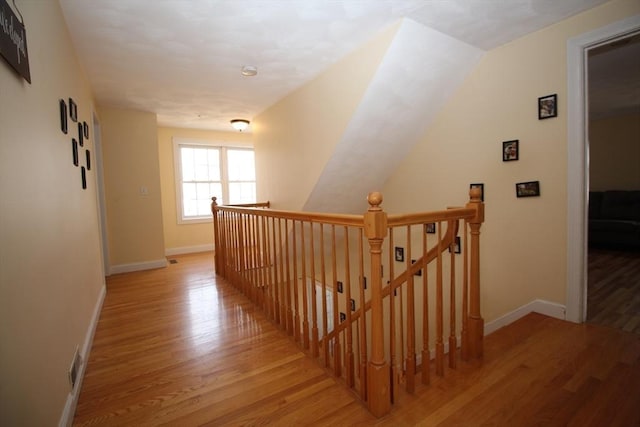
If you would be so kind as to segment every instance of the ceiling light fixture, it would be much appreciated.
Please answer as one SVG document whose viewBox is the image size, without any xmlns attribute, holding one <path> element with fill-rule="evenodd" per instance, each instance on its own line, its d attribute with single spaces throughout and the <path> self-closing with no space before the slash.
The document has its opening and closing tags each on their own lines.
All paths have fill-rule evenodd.
<svg viewBox="0 0 640 427">
<path fill-rule="evenodd" d="M 256 66 L 246 65 L 242 67 L 241 74 L 244 76 L 251 77 L 257 75 L 257 68 Z"/>
<path fill-rule="evenodd" d="M 250 122 L 248 120 L 242 119 L 235 119 L 230 122 L 233 128 L 240 132 L 241 132 L 245 130 L 249 127 Z"/>
</svg>

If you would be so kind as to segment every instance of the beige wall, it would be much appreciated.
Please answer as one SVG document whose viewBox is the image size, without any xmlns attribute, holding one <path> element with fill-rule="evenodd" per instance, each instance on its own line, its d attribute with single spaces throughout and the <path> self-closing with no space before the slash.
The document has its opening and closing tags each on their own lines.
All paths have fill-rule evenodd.
<svg viewBox="0 0 640 427">
<path fill-rule="evenodd" d="M 175 128 L 165 128 L 159 127 L 157 133 L 158 147 L 160 166 L 160 178 L 162 202 L 163 225 L 165 244 L 165 248 L 168 254 L 195 250 L 213 245 L 213 222 L 189 224 L 178 224 L 177 217 L 176 191 L 173 140 L 175 137 L 220 143 L 252 145 L 252 134 L 233 132 L 222 132 Z"/>
<path fill-rule="evenodd" d="M 104 169 L 105 191 L 109 238 L 109 253 L 112 269 L 133 264 L 160 262 L 164 259 L 164 241 L 163 236 L 159 163 L 156 116 L 152 113 L 112 108 L 100 107 Z"/>
<path fill-rule="evenodd" d="M 566 45 L 569 38 L 640 12 L 640 2 L 622 1 L 607 4 L 488 52 L 440 114 L 424 137 L 383 189 L 386 210 L 395 211 L 429 210 L 454 204 L 462 205 L 466 200 L 470 183 L 485 183 L 486 222 L 482 230 L 481 274 L 483 314 L 486 320 L 492 320 L 536 299 L 564 304 L 566 292 L 566 204 L 567 194 Z M 536 109 L 538 97 L 558 93 L 559 117 L 538 121 Z M 515 195 L 515 182 L 540 180 L 541 197 L 517 199 Z M 501 142 L 512 139 L 520 140 L 520 161 L 502 162 Z"/>
<path fill-rule="evenodd" d="M 393 25 L 368 43 L 332 66 L 313 81 L 286 97 L 255 118 L 253 124 L 256 155 L 257 189 L 258 200 L 270 200 L 274 209 L 298 210 L 302 208 L 345 129 L 366 88 L 399 26 Z"/>
<path fill-rule="evenodd" d="M 595 120 L 591 120 L 589 126 L 590 178 L 589 189 L 598 191 L 607 190 L 640 190 L 640 113 L 632 113 L 623 115 Z"/>
<path fill-rule="evenodd" d="M 69 121 L 69 134 L 61 133 L 58 100 L 72 97 L 78 105 L 78 117 L 92 126 L 93 95 L 75 54 L 57 1 L 22 1 L 18 5 L 27 25 L 27 38 L 32 85 L 17 76 L 4 61 L 0 60 L 0 213 L 0 423 L 7 426 L 53 426 L 58 424 L 70 390 L 67 374 L 76 346 L 83 346 L 99 296 L 104 288 L 96 192 L 95 168 L 87 173 L 88 189 L 82 190 L 80 168 L 72 164 L 71 137 L 77 133 L 76 123 Z M 84 148 L 94 150 L 92 129 Z M 83 148 L 79 163 L 85 164 Z"/>
</svg>

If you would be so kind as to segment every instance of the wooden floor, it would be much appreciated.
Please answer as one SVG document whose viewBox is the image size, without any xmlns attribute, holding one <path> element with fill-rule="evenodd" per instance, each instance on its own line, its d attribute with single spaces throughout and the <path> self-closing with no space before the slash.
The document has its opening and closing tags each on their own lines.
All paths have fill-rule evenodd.
<svg viewBox="0 0 640 427">
<path fill-rule="evenodd" d="M 443 379 L 432 376 L 431 386 L 418 386 L 414 396 L 399 392 L 391 414 L 380 420 L 373 418 L 352 394 L 303 353 L 284 333 L 277 329 L 232 287 L 214 276 L 211 254 L 177 256 L 178 263 L 159 270 L 118 275 L 108 278 L 108 289 L 78 403 L 74 425 L 164 425 L 185 426 L 208 425 L 313 425 L 536 426 L 640 426 L 640 336 L 594 325 L 577 325 L 536 314 L 531 314 L 487 337 L 484 363 L 461 363 L 457 371 L 447 370 Z"/>
<path fill-rule="evenodd" d="M 588 322 L 596 324 L 615 328 L 640 335 L 640 251 L 630 251 L 590 248 L 588 260 L 588 285 L 587 316 Z"/>
</svg>

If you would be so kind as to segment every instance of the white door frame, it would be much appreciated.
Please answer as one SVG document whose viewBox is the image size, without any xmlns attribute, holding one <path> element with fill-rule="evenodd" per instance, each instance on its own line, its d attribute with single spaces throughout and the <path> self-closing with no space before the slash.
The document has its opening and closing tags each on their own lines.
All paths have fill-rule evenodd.
<svg viewBox="0 0 640 427">
<path fill-rule="evenodd" d="M 586 320 L 587 278 L 587 232 L 589 163 L 588 154 L 588 93 L 586 89 L 587 79 L 587 55 L 589 50 L 595 47 L 629 35 L 640 30 L 640 15 L 636 15 L 569 39 L 567 43 L 567 138 L 568 142 L 567 197 L 567 274 L 566 319 L 580 324 Z"/>
<path fill-rule="evenodd" d="M 104 186 L 102 142 L 101 141 L 101 127 L 98 119 L 95 113 L 93 115 L 93 128 L 94 152 L 96 167 L 97 202 L 98 206 L 99 220 L 102 248 L 104 275 L 108 277 L 111 273 L 108 238 L 105 193 Z"/>
</svg>

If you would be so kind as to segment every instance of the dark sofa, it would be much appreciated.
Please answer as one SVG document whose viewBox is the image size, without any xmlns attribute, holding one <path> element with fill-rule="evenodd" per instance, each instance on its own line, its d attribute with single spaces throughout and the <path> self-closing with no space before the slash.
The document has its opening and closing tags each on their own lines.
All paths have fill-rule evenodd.
<svg viewBox="0 0 640 427">
<path fill-rule="evenodd" d="M 610 191 L 593 191 L 589 193 L 589 223 L 588 227 L 589 233 L 589 244 L 595 246 L 602 246 L 628 248 L 640 248 L 640 191 L 632 191 L 612 190 Z"/>
</svg>

